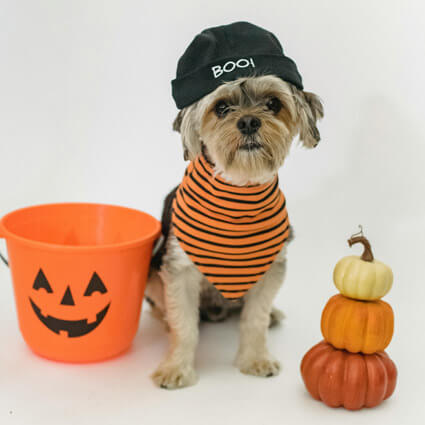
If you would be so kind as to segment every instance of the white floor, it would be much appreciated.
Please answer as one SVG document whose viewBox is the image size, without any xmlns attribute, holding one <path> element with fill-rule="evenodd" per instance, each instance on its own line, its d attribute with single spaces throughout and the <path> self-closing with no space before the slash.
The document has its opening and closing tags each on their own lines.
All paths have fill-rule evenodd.
<svg viewBox="0 0 425 425">
<path fill-rule="evenodd" d="M 393 229 L 392 238 L 410 249 L 392 251 L 379 236 L 375 242 L 375 254 L 392 265 L 396 277 L 393 289 L 387 298 L 394 308 L 396 319 L 396 331 L 388 352 L 399 367 L 399 379 L 394 396 L 375 409 L 350 412 L 340 409 L 331 409 L 312 399 L 305 391 L 299 371 L 300 361 L 306 350 L 320 340 L 320 315 L 327 298 L 335 292 L 331 279 L 332 268 L 338 258 L 351 252 L 345 246 L 345 236 L 341 224 L 335 225 L 330 236 L 324 229 L 325 218 L 318 218 L 313 224 L 306 214 L 297 213 L 297 238 L 291 247 L 289 276 L 275 304 L 287 314 L 286 323 L 270 332 L 269 342 L 271 351 L 282 361 L 283 369 L 278 377 L 265 379 L 243 375 L 231 365 L 237 346 L 237 319 L 221 324 L 202 324 L 200 344 L 197 357 L 197 369 L 201 378 L 196 386 L 181 390 L 169 391 L 156 388 L 148 377 L 166 351 L 167 341 L 163 328 L 149 313 L 149 307 L 145 306 L 138 335 L 130 352 L 115 360 L 91 365 L 67 365 L 44 360 L 32 354 L 23 341 L 18 331 L 13 302 L 12 286 L 7 268 L 0 264 L 0 341 L 0 423 L 26 425 L 165 424 L 214 424 L 218 423 L 271 424 L 358 424 L 361 419 L 364 423 L 407 424 L 423 424 L 425 420 L 424 400 L 425 396 L 423 352 L 424 348 L 423 286 L 419 281 L 419 273 L 414 264 L 421 264 L 419 253 L 422 248 L 413 225 L 402 225 L 403 232 Z M 315 241 L 309 238 L 310 233 L 316 235 Z"/>
</svg>

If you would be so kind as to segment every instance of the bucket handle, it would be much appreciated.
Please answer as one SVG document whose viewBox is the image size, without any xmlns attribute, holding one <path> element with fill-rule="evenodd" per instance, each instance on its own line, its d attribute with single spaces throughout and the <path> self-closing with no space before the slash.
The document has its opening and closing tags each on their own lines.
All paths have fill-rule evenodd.
<svg viewBox="0 0 425 425">
<path fill-rule="evenodd" d="M 0 258 L 6 265 L 7 266 L 9 267 L 9 263 L 7 259 L 1 254 L 1 251 L 0 254 Z M 0 238 L 4 238 L 5 237 L 4 234 L 1 221 L 0 222 Z"/>
<path fill-rule="evenodd" d="M 7 266 L 9 267 L 9 265 L 8 261 L 1 253 L 0 251 L 0 258 L 6 265 Z"/>
</svg>

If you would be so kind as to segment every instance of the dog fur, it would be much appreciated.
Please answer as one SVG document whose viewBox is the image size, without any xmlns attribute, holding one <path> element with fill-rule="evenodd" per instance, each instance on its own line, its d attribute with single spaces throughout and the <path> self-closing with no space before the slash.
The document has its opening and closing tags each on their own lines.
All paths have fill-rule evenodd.
<svg viewBox="0 0 425 425">
<path fill-rule="evenodd" d="M 315 123 L 323 116 L 322 102 L 315 94 L 303 91 L 273 75 L 246 77 L 224 83 L 211 93 L 179 112 L 172 127 L 181 134 L 185 159 L 191 160 L 201 153 L 214 165 L 216 173 L 234 185 L 261 184 L 271 181 L 285 161 L 292 142 L 297 135 L 304 146 L 311 148 L 316 147 L 321 137 Z M 260 376 L 272 376 L 279 373 L 280 364 L 268 351 L 266 342 L 268 327 L 280 321 L 284 315 L 271 305 L 283 281 L 286 269 L 286 244 L 266 273 L 244 297 L 236 302 L 227 301 L 206 279 L 181 248 L 173 232 L 171 221 L 171 206 L 177 187 L 170 192 L 165 201 L 162 219 L 162 239 L 153 258 L 146 294 L 155 314 L 163 320 L 169 329 L 170 350 L 151 377 L 158 386 L 169 389 L 183 387 L 194 384 L 197 380 L 194 363 L 199 334 L 198 326 L 200 318 L 213 321 L 223 320 L 235 311 L 241 311 L 239 349 L 234 363 L 243 373 Z M 260 125 L 255 130 L 243 128 L 252 124 Z"/>
</svg>

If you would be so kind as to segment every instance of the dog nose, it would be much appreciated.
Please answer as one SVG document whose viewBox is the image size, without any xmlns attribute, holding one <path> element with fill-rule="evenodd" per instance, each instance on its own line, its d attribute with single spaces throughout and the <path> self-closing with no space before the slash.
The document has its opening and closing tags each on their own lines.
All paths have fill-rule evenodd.
<svg viewBox="0 0 425 425">
<path fill-rule="evenodd" d="M 247 135 L 255 133 L 261 126 L 261 120 L 258 118 L 254 116 L 250 115 L 245 115 L 240 118 L 237 123 L 237 127 L 240 131 L 242 134 Z"/>
</svg>

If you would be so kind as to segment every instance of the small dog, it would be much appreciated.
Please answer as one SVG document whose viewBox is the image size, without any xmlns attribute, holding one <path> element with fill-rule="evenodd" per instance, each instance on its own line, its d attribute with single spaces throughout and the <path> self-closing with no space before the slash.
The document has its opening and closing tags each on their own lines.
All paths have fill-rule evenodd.
<svg viewBox="0 0 425 425">
<path fill-rule="evenodd" d="M 212 92 L 188 107 L 181 110 L 174 121 L 173 128 L 181 133 L 185 158 L 192 160 L 202 153 L 213 164 L 218 175 L 234 185 L 261 184 L 271 181 L 283 164 L 293 140 L 297 134 L 304 146 L 311 148 L 316 147 L 321 137 L 315 123 L 323 116 L 323 107 L 317 95 L 299 89 L 272 74 L 240 78 L 224 83 Z M 158 314 L 165 317 L 170 330 L 170 351 L 152 376 L 155 383 L 164 388 L 175 388 L 190 385 L 196 382 L 194 363 L 195 350 L 198 342 L 198 330 L 199 312 L 203 318 L 215 321 L 222 320 L 234 309 L 242 308 L 240 330 L 240 344 L 235 363 L 243 373 L 261 376 L 272 376 L 278 374 L 280 367 L 279 362 L 272 357 L 266 346 L 266 336 L 269 325 L 281 319 L 283 314 L 271 307 L 273 300 L 284 279 L 286 264 L 286 245 L 259 282 L 238 302 L 226 300 L 208 281 L 186 254 L 175 237 L 170 220 L 171 206 L 177 187 L 167 196 L 162 217 L 164 238 L 158 251 L 154 257 L 146 294 Z"/>
</svg>

